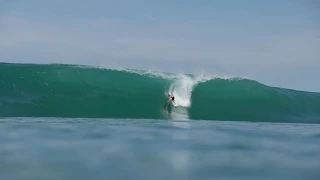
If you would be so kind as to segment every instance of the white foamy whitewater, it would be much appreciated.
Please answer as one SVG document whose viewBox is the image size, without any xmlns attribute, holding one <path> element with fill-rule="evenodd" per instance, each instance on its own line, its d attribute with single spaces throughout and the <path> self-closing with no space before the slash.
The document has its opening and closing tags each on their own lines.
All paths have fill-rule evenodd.
<svg viewBox="0 0 320 180">
<path fill-rule="evenodd" d="M 146 75 L 155 77 L 159 77 L 165 79 L 171 80 L 173 81 L 169 88 L 166 92 L 165 96 L 167 96 L 167 94 L 173 95 L 175 98 L 175 104 L 173 104 L 177 107 L 190 107 L 191 105 L 191 100 L 192 92 L 196 86 L 200 83 L 202 83 L 216 78 L 225 79 L 233 79 L 234 77 L 235 76 L 230 76 L 213 74 L 202 71 L 197 75 L 176 74 L 170 73 L 166 73 L 148 70 L 148 71 L 141 70 L 121 69 L 114 69 L 116 70 L 123 71 L 140 74 L 141 75 Z"/>
<path fill-rule="evenodd" d="M 175 77 L 173 82 L 170 86 L 167 92 L 167 94 L 170 94 L 174 96 L 175 98 L 175 106 L 190 107 L 191 105 L 191 100 L 192 92 L 197 85 L 197 84 L 216 78 L 216 77 L 205 76 L 203 73 L 198 76 L 196 76 L 192 77 L 184 74 L 180 74 Z"/>
</svg>

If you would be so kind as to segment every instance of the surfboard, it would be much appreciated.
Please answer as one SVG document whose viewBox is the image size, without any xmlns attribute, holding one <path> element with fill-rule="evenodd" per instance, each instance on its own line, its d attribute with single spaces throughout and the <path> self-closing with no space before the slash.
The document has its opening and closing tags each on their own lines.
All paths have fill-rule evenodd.
<svg viewBox="0 0 320 180">
<path fill-rule="evenodd" d="M 171 101 L 169 102 L 170 101 L 166 101 L 166 103 L 164 105 L 164 109 L 168 111 L 169 112 L 171 112 L 172 108 L 173 108 L 177 107 L 175 103 Z"/>
<path fill-rule="evenodd" d="M 170 102 L 172 105 L 172 106 L 176 107 L 176 103 L 172 101 Z"/>
</svg>

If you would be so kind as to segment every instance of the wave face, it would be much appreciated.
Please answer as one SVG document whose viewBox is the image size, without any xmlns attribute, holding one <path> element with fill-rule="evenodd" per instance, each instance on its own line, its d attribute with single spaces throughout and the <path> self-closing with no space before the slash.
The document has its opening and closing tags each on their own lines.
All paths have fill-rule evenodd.
<svg viewBox="0 0 320 180">
<path fill-rule="evenodd" d="M 0 63 L 0 117 L 71 117 L 104 118 L 167 119 L 195 119 L 218 120 L 245 121 L 286 122 L 320 123 L 320 93 L 305 92 L 267 86 L 253 80 L 234 78 L 227 79 L 219 78 L 206 78 L 201 76 L 157 73 L 145 71 L 104 69 L 91 67 L 70 65 L 52 65 L 14 64 Z M 177 107 L 167 106 L 166 93 L 174 94 Z"/>
</svg>

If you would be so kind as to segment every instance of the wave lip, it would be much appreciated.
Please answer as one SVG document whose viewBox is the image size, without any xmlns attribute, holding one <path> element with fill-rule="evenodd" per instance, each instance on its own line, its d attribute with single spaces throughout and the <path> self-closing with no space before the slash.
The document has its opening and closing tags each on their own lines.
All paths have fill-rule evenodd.
<svg viewBox="0 0 320 180">
<path fill-rule="evenodd" d="M 253 80 L 234 77 L 221 77 L 203 74 L 197 75 L 163 73 L 159 72 L 119 69 L 110 69 L 73 65 L 52 65 L 16 64 L 0 63 L 0 117 L 77 117 L 100 118 L 169 119 L 196 119 L 219 120 L 248 121 L 287 122 L 320 123 L 320 93 L 306 92 L 267 86 Z M 174 94 L 177 107 L 167 111 L 165 107 L 168 93 Z"/>
</svg>

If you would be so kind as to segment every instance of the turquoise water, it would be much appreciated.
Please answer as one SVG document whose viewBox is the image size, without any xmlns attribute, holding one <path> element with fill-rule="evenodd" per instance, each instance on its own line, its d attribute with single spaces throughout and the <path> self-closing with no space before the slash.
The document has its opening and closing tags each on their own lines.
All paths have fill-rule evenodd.
<svg viewBox="0 0 320 180">
<path fill-rule="evenodd" d="M 152 179 L 157 180 L 170 179 L 174 180 L 201 179 L 273 179 L 303 180 L 320 178 L 320 125 L 316 124 L 247 122 L 187 120 L 181 121 L 169 120 L 131 119 L 37 118 L 0 118 L 0 180 L 25 180 L 100 179 Z"/>
<path fill-rule="evenodd" d="M 168 119 L 179 120 L 183 119 L 243 121 L 275 122 L 320 123 L 320 93 L 300 91 L 276 87 L 271 87 L 249 79 L 233 77 L 219 77 L 211 75 L 204 75 L 172 74 L 156 72 L 121 69 L 109 69 L 72 65 L 58 65 L 12 64 L 0 63 L 0 117 L 59 117 L 82 118 L 121 118 L 144 119 Z M 174 94 L 178 108 L 165 108 L 167 92 Z"/>
<path fill-rule="evenodd" d="M 0 180 L 12 180 L 115 179 L 162 179 L 186 180 L 191 179 L 271 179 L 291 180 L 300 179 L 320 179 L 320 93 L 299 91 L 277 87 L 271 87 L 250 79 L 235 77 L 225 77 L 209 75 L 172 74 L 159 72 L 124 69 L 108 69 L 84 66 L 51 64 L 47 65 L 0 63 Z M 176 107 L 166 105 L 167 93 L 174 94 L 176 102 Z"/>
</svg>

